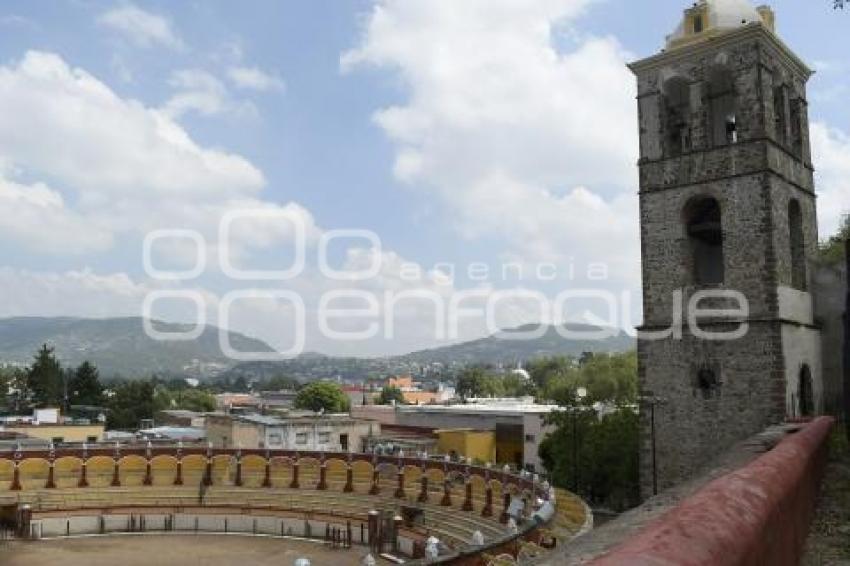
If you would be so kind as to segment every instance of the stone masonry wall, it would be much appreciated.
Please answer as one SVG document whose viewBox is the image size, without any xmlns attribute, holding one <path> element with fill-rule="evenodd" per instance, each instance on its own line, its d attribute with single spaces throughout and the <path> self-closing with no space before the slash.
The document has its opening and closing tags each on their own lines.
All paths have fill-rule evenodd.
<svg viewBox="0 0 850 566">
<path fill-rule="evenodd" d="M 786 356 L 783 347 L 783 325 L 818 333 L 804 309 L 798 321 L 781 319 L 780 288 L 791 286 L 791 242 L 788 207 L 793 198 L 801 207 L 805 256 L 813 259 L 818 248 L 813 176 L 809 146 L 805 84 L 809 74 L 764 28 L 750 26 L 708 43 L 677 49 L 632 65 L 637 76 L 641 147 L 640 170 L 640 201 L 644 331 L 659 331 L 673 324 L 674 292 L 682 290 L 684 306 L 695 292 L 706 287 L 694 285 L 692 254 L 684 214 L 687 203 L 696 197 L 711 196 L 720 204 L 725 276 L 723 283 L 710 288 L 740 291 L 749 303 L 748 334 L 734 341 L 707 341 L 696 338 L 685 328 L 682 339 L 638 340 L 640 394 L 655 401 L 655 427 L 651 428 L 649 406 L 642 406 L 641 486 L 644 496 L 650 495 L 654 476 L 660 491 L 696 473 L 706 462 L 739 440 L 786 418 L 787 380 Z M 710 136 L 713 130 L 709 84 L 719 67 L 732 73 L 737 141 L 718 146 Z M 670 79 L 687 82 L 688 103 L 686 148 L 670 147 L 666 87 Z M 820 358 L 819 341 L 814 339 L 794 355 L 794 361 Z M 697 376 L 702 368 L 711 368 L 719 382 L 714 388 L 701 388 Z M 791 128 L 790 107 L 799 109 L 799 127 Z M 735 306 L 723 301 L 699 306 Z M 787 119 L 778 121 L 776 111 L 783 111 Z M 801 132 L 796 143 L 792 132 Z"/>
</svg>

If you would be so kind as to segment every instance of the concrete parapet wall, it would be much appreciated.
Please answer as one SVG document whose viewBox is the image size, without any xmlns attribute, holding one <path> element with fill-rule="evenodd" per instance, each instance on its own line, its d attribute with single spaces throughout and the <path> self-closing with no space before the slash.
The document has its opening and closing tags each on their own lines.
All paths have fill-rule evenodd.
<svg viewBox="0 0 850 566">
<path fill-rule="evenodd" d="M 833 424 L 833 418 L 821 417 L 805 425 L 797 432 L 786 437 L 774 448 L 745 466 L 712 481 L 606 554 L 591 562 L 594 566 L 675 564 L 680 565 L 763 565 L 778 566 L 799 564 L 814 509 L 827 455 L 827 439 Z"/>
<path fill-rule="evenodd" d="M 134 533 L 161 534 L 165 532 L 200 533 L 224 533 L 275 536 L 291 536 L 309 538 L 323 538 L 327 526 L 340 528 L 340 521 L 305 520 L 301 518 L 217 513 L 170 513 L 108 514 L 93 510 L 85 514 L 49 517 L 43 517 L 32 522 L 30 531 L 33 539 L 74 536 Z M 368 532 L 364 529 L 362 542 L 360 535 L 360 522 L 352 522 L 352 543 L 357 544 L 368 544 Z M 414 540 L 401 536 L 399 542 L 403 549 L 412 550 Z"/>
</svg>

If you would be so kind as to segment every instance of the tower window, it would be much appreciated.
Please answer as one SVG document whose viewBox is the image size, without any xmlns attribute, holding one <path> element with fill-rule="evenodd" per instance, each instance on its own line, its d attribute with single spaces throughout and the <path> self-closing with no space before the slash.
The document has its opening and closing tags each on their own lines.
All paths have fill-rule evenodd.
<svg viewBox="0 0 850 566">
<path fill-rule="evenodd" d="M 699 14 L 694 16 L 693 21 L 693 32 L 696 34 L 700 33 L 704 30 L 703 23 L 703 19 L 701 14 Z"/>
<path fill-rule="evenodd" d="M 709 74 L 708 92 L 711 126 L 710 130 L 714 146 L 721 146 L 736 143 L 739 135 L 736 111 L 734 80 L 732 73 L 726 67 L 714 67 Z"/>
<path fill-rule="evenodd" d="M 792 199 L 789 203 L 788 213 L 789 235 L 791 266 L 791 281 L 792 287 L 801 290 L 806 290 L 806 269 L 805 244 L 802 214 L 801 207 L 798 200 Z"/>
<path fill-rule="evenodd" d="M 776 141 L 782 145 L 787 144 L 787 134 L 786 130 L 787 126 L 786 109 L 786 88 L 783 84 L 774 89 L 774 117 L 776 137 Z"/>
<path fill-rule="evenodd" d="M 696 388 L 702 395 L 704 399 L 709 399 L 714 395 L 720 384 L 716 371 L 709 367 L 702 367 L 697 370 L 695 384 Z"/>
<path fill-rule="evenodd" d="M 794 154 L 801 158 L 802 156 L 802 133 L 803 129 L 801 119 L 802 121 L 802 101 L 798 98 L 791 101 L 790 106 L 791 146 Z"/>
<path fill-rule="evenodd" d="M 691 201 L 685 208 L 685 219 L 688 242 L 690 248 L 692 273 L 694 283 L 698 285 L 713 285 L 722 284 L 724 280 L 724 262 L 723 239 L 720 205 L 717 200 L 711 197 L 703 197 Z"/>
<path fill-rule="evenodd" d="M 665 148 L 667 156 L 677 156 L 689 150 L 691 145 L 690 124 L 690 103 L 689 92 L 690 86 L 687 81 L 679 77 L 674 77 L 666 82 L 664 86 L 665 117 Z"/>
</svg>

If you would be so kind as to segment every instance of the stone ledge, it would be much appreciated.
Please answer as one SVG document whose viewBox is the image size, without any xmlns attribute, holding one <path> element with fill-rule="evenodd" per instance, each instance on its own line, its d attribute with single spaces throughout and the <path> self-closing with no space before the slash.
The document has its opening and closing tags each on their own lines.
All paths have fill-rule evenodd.
<svg viewBox="0 0 850 566">
<path fill-rule="evenodd" d="M 647 500 L 641 505 L 624 513 L 615 519 L 577 539 L 554 554 L 533 564 L 540 565 L 575 565 L 586 564 L 602 556 L 624 541 L 634 536 L 650 523 L 671 510 L 711 482 L 746 466 L 775 447 L 779 442 L 800 430 L 804 425 L 796 423 L 787 423 L 770 427 L 740 442 L 714 460 L 696 476 Z"/>
</svg>

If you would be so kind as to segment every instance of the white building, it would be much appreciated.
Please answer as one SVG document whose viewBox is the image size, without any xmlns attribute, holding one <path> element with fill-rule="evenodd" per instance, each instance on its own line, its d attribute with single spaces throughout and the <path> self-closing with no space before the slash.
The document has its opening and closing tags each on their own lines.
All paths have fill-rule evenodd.
<svg viewBox="0 0 850 566">
<path fill-rule="evenodd" d="M 380 423 L 355 419 L 346 414 L 317 415 L 310 412 L 293 414 L 285 417 L 277 417 L 258 415 L 238 415 L 215 413 L 206 415 L 206 425 L 207 439 L 216 448 L 263 448 L 292 450 L 357 452 L 362 450 L 365 438 L 380 434 Z"/>
</svg>

